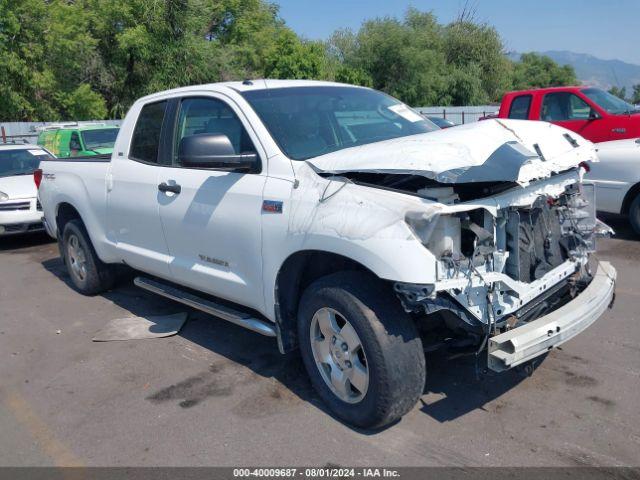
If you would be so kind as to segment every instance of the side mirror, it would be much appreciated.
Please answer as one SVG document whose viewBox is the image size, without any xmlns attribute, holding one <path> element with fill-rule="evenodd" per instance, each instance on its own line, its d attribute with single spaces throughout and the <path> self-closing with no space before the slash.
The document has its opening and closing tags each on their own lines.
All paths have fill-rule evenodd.
<svg viewBox="0 0 640 480">
<path fill-rule="evenodd" d="M 588 120 L 594 120 L 599 119 L 601 118 L 600 114 L 595 110 L 594 109 L 590 109 Z"/>
<path fill-rule="evenodd" d="M 223 134 L 215 134 L 203 133 L 185 137 L 181 139 L 178 148 L 178 160 L 181 165 L 185 167 L 212 169 L 228 171 L 249 172 L 257 171 L 259 166 L 259 159 L 257 153 L 253 152 L 240 154 L 236 154 L 229 137 Z"/>
</svg>

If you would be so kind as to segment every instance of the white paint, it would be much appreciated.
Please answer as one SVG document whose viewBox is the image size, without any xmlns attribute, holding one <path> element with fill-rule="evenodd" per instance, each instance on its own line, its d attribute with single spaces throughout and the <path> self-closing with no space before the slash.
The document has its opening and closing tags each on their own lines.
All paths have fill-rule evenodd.
<svg viewBox="0 0 640 480">
<path fill-rule="evenodd" d="M 640 182 L 640 143 L 635 139 L 628 139 L 606 142 L 597 144 L 597 152 L 600 162 L 591 166 L 591 172 L 587 174 L 585 178 L 596 183 L 596 198 L 598 210 L 613 213 L 621 213 L 622 205 L 625 197 L 631 188 Z"/>
</svg>

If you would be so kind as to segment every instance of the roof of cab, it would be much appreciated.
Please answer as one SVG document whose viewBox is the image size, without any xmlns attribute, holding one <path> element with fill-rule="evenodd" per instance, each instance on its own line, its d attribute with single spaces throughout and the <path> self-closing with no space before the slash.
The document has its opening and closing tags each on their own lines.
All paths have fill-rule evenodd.
<svg viewBox="0 0 640 480">
<path fill-rule="evenodd" d="M 361 88 L 367 88 L 348 84 L 327 81 L 307 80 L 291 80 L 269 79 L 249 79 L 251 80 L 222 82 L 190 86 L 157 92 L 138 99 L 138 102 L 145 102 L 152 99 L 169 94 L 178 94 L 194 92 L 201 92 L 205 90 L 219 91 L 232 90 L 236 92 L 240 92 L 270 89 L 272 88 L 326 86 L 335 86 Z"/>
<path fill-rule="evenodd" d="M 580 86 L 562 86 L 556 87 L 536 88 L 520 90 L 516 91 L 512 91 L 505 93 L 505 96 L 517 95 L 526 94 L 542 94 L 554 92 L 558 91 L 565 92 L 573 92 L 582 90 L 586 88 L 594 88 L 587 85 Z"/>
</svg>

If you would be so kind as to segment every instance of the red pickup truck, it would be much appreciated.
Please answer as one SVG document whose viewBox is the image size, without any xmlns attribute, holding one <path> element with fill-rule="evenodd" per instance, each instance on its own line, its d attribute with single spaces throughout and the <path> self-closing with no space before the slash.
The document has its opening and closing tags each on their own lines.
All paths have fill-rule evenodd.
<svg viewBox="0 0 640 480">
<path fill-rule="evenodd" d="M 550 122 L 574 131 L 592 142 L 600 142 L 640 137 L 640 109 L 605 91 L 594 87 L 578 86 L 574 87 L 559 87 L 509 92 L 504 95 L 497 118 L 540 120 Z"/>
</svg>

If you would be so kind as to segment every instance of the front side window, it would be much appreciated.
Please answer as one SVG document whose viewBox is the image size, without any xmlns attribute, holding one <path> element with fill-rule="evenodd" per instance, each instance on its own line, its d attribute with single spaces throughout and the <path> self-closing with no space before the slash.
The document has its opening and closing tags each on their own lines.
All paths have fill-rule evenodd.
<svg viewBox="0 0 640 480">
<path fill-rule="evenodd" d="M 595 88 L 587 88 L 580 91 L 596 104 L 609 113 L 614 114 L 623 114 L 634 113 L 638 111 L 637 108 L 621 99 L 603 90 Z"/>
<path fill-rule="evenodd" d="M 158 156 L 161 132 L 167 101 L 149 104 L 143 107 L 137 121 L 133 135 L 130 150 L 130 158 L 145 162 L 154 163 L 158 163 Z"/>
<path fill-rule="evenodd" d="M 585 120 L 589 119 L 591 108 L 586 102 L 576 95 L 568 92 L 555 92 L 546 94 L 543 101 L 541 115 L 541 119 L 545 121 L 558 121 L 581 120 Z"/>
<path fill-rule="evenodd" d="M 260 118 L 282 151 L 291 159 L 302 160 L 351 147 L 433 131 L 439 128 L 419 114 L 394 98 L 374 90 L 356 87 L 324 86 L 322 87 L 294 87 L 247 91 L 241 93 Z"/>
<path fill-rule="evenodd" d="M 510 109 L 508 117 L 512 119 L 521 119 L 525 120 L 528 119 L 532 97 L 531 95 L 522 95 L 513 99 Z"/>
<path fill-rule="evenodd" d="M 29 175 L 33 174 L 34 170 L 38 168 L 40 161 L 54 158 L 43 150 L 34 148 L 26 148 L 24 149 L 18 149 L 0 150 L 0 177 L 5 177 L 21 175 Z"/>
<path fill-rule="evenodd" d="M 91 150 L 107 148 L 113 148 L 116 140 L 119 129 L 117 128 L 108 128 L 104 129 L 96 129 L 84 131 L 81 134 L 85 144 L 86 150 Z"/>
<path fill-rule="evenodd" d="M 242 123 L 234 111 L 223 101 L 211 98 L 187 98 L 182 101 L 176 129 L 176 140 L 174 144 L 174 163 L 177 163 L 177 153 L 180 140 L 186 137 L 199 134 L 210 134 L 227 135 L 234 149 L 235 154 L 250 153 L 256 152 L 254 146 Z"/>
</svg>

